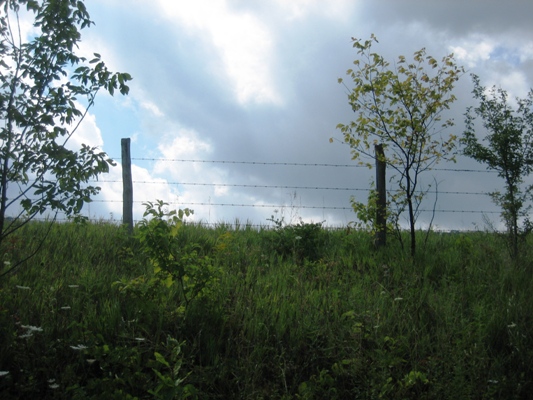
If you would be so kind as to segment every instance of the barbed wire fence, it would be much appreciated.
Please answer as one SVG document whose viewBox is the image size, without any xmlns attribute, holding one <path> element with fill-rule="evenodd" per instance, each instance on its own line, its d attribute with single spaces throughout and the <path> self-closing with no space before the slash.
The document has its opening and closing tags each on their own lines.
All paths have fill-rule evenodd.
<svg viewBox="0 0 533 400">
<path fill-rule="evenodd" d="M 294 192 L 313 191 L 342 192 L 347 194 L 345 204 L 320 204 L 298 203 L 297 208 L 303 210 L 311 210 L 353 212 L 353 208 L 349 205 L 349 197 L 356 192 L 369 193 L 370 187 L 356 187 L 336 185 L 287 185 L 220 182 L 204 182 L 169 180 L 136 180 L 130 171 L 131 181 L 130 185 L 154 186 L 159 185 L 200 188 L 226 188 L 249 189 L 282 190 L 289 190 Z M 164 158 L 130 157 L 130 165 L 122 158 L 117 157 L 113 159 L 123 159 L 122 168 L 131 168 L 131 162 L 159 162 L 181 164 L 203 164 L 234 165 L 284 168 L 289 167 L 318 168 L 367 168 L 364 166 L 352 164 L 317 163 L 231 160 L 212 160 L 177 158 Z M 209 199 L 193 201 L 172 201 L 168 199 L 162 199 L 171 206 L 186 207 L 200 207 L 205 206 L 225 209 L 230 208 L 262 209 L 281 210 L 288 207 L 288 204 L 273 203 L 217 202 Z M 136 198 L 110 199 L 94 199 L 93 203 L 122 203 L 125 215 L 133 215 L 133 205 L 153 202 L 154 198 L 148 198 L 151 191 L 147 190 L 143 193 L 136 193 Z M 447 208 L 419 209 L 419 213 L 454 214 L 475 214 L 490 215 L 501 214 L 498 209 L 456 209 L 452 207 Z M 479 191 L 427 190 L 426 193 L 436 195 L 487 196 L 489 192 Z M 431 170 L 455 173 L 490 174 L 495 172 L 481 169 L 467 169 L 438 167 Z M 118 184 L 122 183 L 125 194 L 132 191 L 126 182 L 115 179 L 105 180 L 99 180 L 99 183 Z M 266 225 L 254 222 L 253 226 L 260 227 Z M 132 224 L 136 221 L 131 220 L 124 223 Z M 123 172 L 123 177 L 128 175 L 127 171 Z M 213 225 L 204 220 L 204 224 Z"/>
</svg>

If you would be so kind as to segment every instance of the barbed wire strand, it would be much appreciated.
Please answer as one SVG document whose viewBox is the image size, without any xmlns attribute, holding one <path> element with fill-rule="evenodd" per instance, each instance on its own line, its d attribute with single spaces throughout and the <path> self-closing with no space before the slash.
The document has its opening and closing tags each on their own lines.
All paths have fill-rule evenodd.
<svg viewBox="0 0 533 400">
<path fill-rule="evenodd" d="M 249 161 L 218 160 L 179 159 L 165 158 L 152 158 L 140 157 L 136 158 L 132 157 L 131 161 L 156 161 L 171 162 L 194 163 L 206 163 L 229 164 L 235 164 L 273 166 L 291 166 L 314 167 L 354 168 L 369 168 L 365 165 L 357 164 L 341 164 L 319 163 L 309 163 L 287 162 L 271 162 Z M 435 171 L 458 172 L 489 173 L 494 173 L 496 172 L 487 169 L 483 170 L 471 169 L 436 168 L 435 168 L 429 169 Z M 122 157 L 110 157 L 115 160 L 120 160 Z"/>
<path fill-rule="evenodd" d="M 289 207 L 288 205 L 255 204 L 224 203 L 194 202 L 167 202 L 168 205 L 187 206 L 209 206 L 232 207 L 266 208 L 283 209 Z M 438 210 L 440 209 L 430 210 L 421 209 L 420 212 L 452 213 L 499 214 L 499 211 L 468 210 Z M 310 209 L 333 210 L 353 210 L 353 207 L 337 206 L 323 206 L 299 205 L 295 208 L 302 209 Z M 96 199 L 91 202 L 112 203 L 122 203 L 122 200 L 100 200 Z M 150 200 L 134 200 L 133 203 L 140 203 L 145 204 L 151 202 Z"/>
<path fill-rule="evenodd" d="M 246 184 L 207 183 L 179 182 L 156 181 L 133 181 L 132 184 L 141 184 L 180 185 L 184 186 L 229 187 L 278 189 L 310 190 L 351 191 L 370 191 L 370 188 L 357 188 L 335 187 L 325 187 L 303 186 L 266 185 Z M 438 194 L 471 195 L 489 195 L 489 192 L 475 192 L 453 191 L 428 191 L 423 193 Z M 119 180 L 101 180 L 99 181 L 90 181 L 94 183 L 123 183 Z M 401 191 L 400 189 L 392 191 Z"/>
</svg>

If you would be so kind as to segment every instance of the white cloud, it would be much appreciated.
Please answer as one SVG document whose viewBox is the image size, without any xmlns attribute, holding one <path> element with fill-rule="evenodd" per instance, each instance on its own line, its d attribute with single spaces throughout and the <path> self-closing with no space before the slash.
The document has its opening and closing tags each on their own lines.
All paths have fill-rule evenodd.
<svg viewBox="0 0 533 400">
<path fill-rule="evenodd" d="M 531 41 L 527 41 L 520 47 L 519 52 L 519 58 L 522 63 L 529 60 L 533 60 L 533 42 Z"/>
<path fill-rule="evenodd" d="M 508 94 L 508 101 L 513 107 L 517 107 L 516 100 L 515 102 L 516 97 L 525 98 L 529 90 L 528 82 L 525 74 L 521 71 L 516 70 L 512 71 L 508 71 L 494 70 L 489 76 L 483 85 L 489 88 L 493 86 L 504 89 Z"/>
<path fill-rule="evenodd" d="M 169 202 L 177 198 L 177 191 L 170 185 L 168 183 L 166 179 L 154 177 L 149 171 L 136 165 L 132 165 L 132 176 L 135 177 L 133 187 L 134 201 L 138 201 L 134 205 L 134 219 L 143 214 L 145 207 L 141 202 L 163 200 Z"/>
<path fill-rule="evenodd" d="M 163 141 L 158 147 L 161 153 L 162 158 L 167 159 L 175 159 L 184 157 L 188 159 L 193 159 L 198 156 L 201 160 L 201 157 L 212 152 L 212 147 L 208 142 L 202 141 L 196 131 L 188 129 L 180 129 L 177 134 L 170 143 L 167 141 Z M 166 169 L 166 163 L 156 165 L 156 171 L 159 172 L 162 170 Z"/>
<path fill-rule="evenodd" d="M 162 117 L 165 115 L 164 114 L 158 107 L 155 103 L 148 101 L 141 101 L 140 106 L 144 109 L 148 111 L 152 114 L 157 117 Z"/>
<path fill-rule="evenodd" d="M 504 62 L 513 67 L 518 67 L 523 63 L 533 59 L 533 44 L 527 40 L 518 39 L 514 36 L 504 35 L 497 37 L 477 34 L 473 34 L 463 38 L 458 45 L 450 46 L 451 51 L 453 51 L 459 61 L 464 61 L 469 68 L 479 66 L 490 61 L 492 63 Z"/>
<path fill-rule="evenodd" d="M 272 62 L 275 56 L 273 42 L 273 36 L 264 23 L 259 18 L 249 13 L 232 11 L 225 0 L 200 0 L 185 3 L 172 0 L 157 0 L 164 16 L 173 21 L 177 19 L 180 26 L 184 27 L 192 34 L 198 34 L 214 47 L 222 65 L 214 67 L 215 71 L 220 68 L 224 71 L 225 75 L 229 78 L 238 102 L 244 104 L 252 102 L 261 103 L 281 104 L 282 100 L 275 86 L 272 68 Z"/>
<path fill-rule="evenodd" d="M 11 24 L 11 28 L 13 32 L 20 32 L 20 37 L 23 42 L 30 40 L 35 36 L 40 33 L 40 30 L 36 27 L 34 25 L 35 16 L 33 12 L 28 12 L 26 7 L 20 7 L 18 14 L 18 23 L 14 13 L 10 12 L 9 15 L 10 16 L 9 21 Z M 15 36 L 15 43 L 18 38 L 16 33 Z"/>
<path fill-rule="evenodd" d="M 97 125 L 96 120 L 96 116 L 88 112 L 85 117 L 77 129 L 67 143 L 67 148 L 74 150 L 80 149 L 82 144 L 92 147 L 102 147 L 104 143 L 102 136 L 101 131 Z M 77 103 L 78 109 L 83 109 L 81 105 Z"/>
<path fill-rule="evenodd" d="M 349 17 L 356 2 L 348 0 L 330 0 L 326 2 L 322 0 L 275 0 L 276 4 L 282 9 L 288 20 L 306 18 L 310 14 L 319 14 L 327 17 L 331 19 L 343 20 Z"/>
<path fill-rule="evenodd" d="M 463 39 L 459 45 L 455 46 L 450 46 L 451 51 L 453 52 L 458 61 L 465 63 L 470 68 L 474 67 L 480 63 L 489 60 L 492 53 L 496 47 L 496 43 L 492 40 L 488 38 L 475 35 L 466 39 Z"/>
<path fill-rule="evenodd" d="M 221 197 L 229 194 L 229 188 L 226 186 L 215 186 L 214 191 L 215 196 L 217 197 Z"/>
</svg>

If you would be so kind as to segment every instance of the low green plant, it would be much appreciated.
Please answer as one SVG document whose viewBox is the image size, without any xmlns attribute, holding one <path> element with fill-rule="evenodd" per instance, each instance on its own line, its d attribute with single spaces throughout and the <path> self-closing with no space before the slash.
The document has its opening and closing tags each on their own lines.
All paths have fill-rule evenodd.
<svg viewBox="0 0 533 400">
<path fill-rule="evenodd" d="M 350 199 L 351 206 L 356 215 L 358 220 L 351 223 L 354 228 L 358 230 L 362 230 L 367 232 L 374 238 L 380 227 L 377 225 L 378 193 L 375 189 L 375 185 L 372 183 L 367 200 L 368 203 L 358 202 L 353 195 Z M 397 212 L 393 212 L 392 205 L 397 198 L 393 198 L 387 202 L 385 213 L 386 211 L 386 232 L 389 233 L 393 232 L 398 234 L 399 226 L 398 222 L 402 207 L 397 207 Z"/>
<path fill-rule="evenodd" d="M 335 380 L 327 369 L 323 369 L 317 374 L 313 375 L 309 381 L 303 382 L 299 385 L 296 397 L 298 399 L 303 399 L 307 400 L 314 399 L 339 399 Z"/>
<path fill-rule="evenodd" d="M 147 391 L 158 400 L 168 400 L 177 399 L 196 398 L 196 391 L 193 385 L 189 384 L 184 384 L 187 377 L 190 373 L 182 377 L 181 372 L 183 357 L 181 349 L 184 344 L 169 336 L 166 341 L 164 348 L 167 353 L 167 357 L 158 352 L 154 352 L 154 360 L 151 361 L 152 369 L 157 378 L 158 382 L 155 389 Z"/>
<path fill-rule="evenodd" d="M 154 203 L 149 202 L 145 203 L 146 209 L 143 220 L 137 226 L 136 237 L 140 244 L 141 251 L 147 256 L 155 274 L 162 276 L 168 287 L 176 283 L 179 290 L 179 296 L 186 306 L 196 297 L 205 294 L 216 281 L 216 269 L 208 256 L 199 256 L 197 243 L 180 243 L 177 239 L 178 234 L 183 225 L 184 218 L 194 213 L 191 209 L 177 210 L 167 210 L 168 204 L 160 200 Z"/>
<path fill-rule="evenodd" d="M 315 261 L 319 259 L 324 249 L 324 238 L 322 226 L 323 222 L 317 223 L 307 223 L 300 220 L 297 224 L 291 225 L 285 225 L 283 218 L 277 219 L 272 215 L 268 220 L 274 223 L 275 226 L 272 232 L 265 233 L 265 245 L 267 251 L 273 251 L 284 257 L 292 257 L 293 261 L 297 263 L 301 263 L 305 260 L 310 261 Z"/>
</svg>

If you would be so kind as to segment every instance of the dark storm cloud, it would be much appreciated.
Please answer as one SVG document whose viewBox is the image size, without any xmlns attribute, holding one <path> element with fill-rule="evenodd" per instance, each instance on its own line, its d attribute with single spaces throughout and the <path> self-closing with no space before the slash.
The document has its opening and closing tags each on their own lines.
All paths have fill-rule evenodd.
<svg viewBox="0 0 533 400">
<path fill-rule="evenodd" d="M 462 36 L 474 33 L 481 33 L 490 35 L 511 32 L 515 34 L 522 32 L 530 35 L 532 31 L 531 22 L 531 16 L 533 12 L 533 2 L 526 0 L 512 0 L 508 1 L 488 0 L 404 0 L 400 1 L 392 0 L 377 0 L 368 3 L 367 14 L 372 15 L 376 24 L 403 24 L 417 22 L 427 24 L 429 28 L 438 31 L 444 31 L 451 36 Z"/>
</svg>

